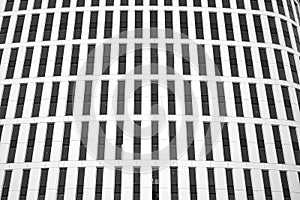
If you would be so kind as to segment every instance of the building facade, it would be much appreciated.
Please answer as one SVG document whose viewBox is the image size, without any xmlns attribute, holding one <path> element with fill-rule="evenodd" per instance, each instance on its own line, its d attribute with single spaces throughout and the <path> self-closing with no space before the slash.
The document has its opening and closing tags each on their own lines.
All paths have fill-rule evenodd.
<svg viewBox="0 0 300 200">
<path fill-rule="evenodd" d="M 0 5 L 0 200 L 44 200 L 94 199 L 135 200 L 187 200 L 247 200 L 300 200 L 300 87 L 299 83 L 300 63 L 300 2 L 296 0 L 1 0 Z"/>
</svg>

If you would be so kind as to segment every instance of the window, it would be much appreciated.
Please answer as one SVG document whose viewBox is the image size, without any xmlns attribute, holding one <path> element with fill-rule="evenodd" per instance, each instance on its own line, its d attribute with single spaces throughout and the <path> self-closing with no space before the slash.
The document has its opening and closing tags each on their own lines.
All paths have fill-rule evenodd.
<svg viewBox="0 0 300 200">
<path fill-rule="evenodd" d="M 92 6 L 99 6 L 99 0 L 92 0 L 91 5 Z"/>
<path fill-rule="evenodd" d="M 40 56 L 40 61 L 39 65 L 38 74 L 37 76 L 40 77 L 45 77 L 47 62 L 48 58 L 49 46 L 42 46 L 42 48 Z"/>
<path fill-rule="evenodd" d="M 20 49 L 17 48 L 12 48 L 10 54 L 9 62 L 8 65 L 6 75 L 6 79 L 12 79 L 14 74 L 15 68 L 17 61 L 18 50 Z"/>
<path fill-rule="evenodd" d="M 152 156 L 152 160 L 158 160 L 159 158 L 159 139 L 158 126 L 159 128 L 158 123 L 158 121 L 151 121 L 151 148 Z"/>
<path fill-rule="evenodd" d="M 212 139 L 210 123 L 208 122 L 203 122 L 204 130 L 205 145 L 205 149 L 206 159 L 208 161 L 213 161 L 213 152 Z"/>
<path fill-rule="evenodd" d="M 102 195 L 103 181 L 103 167 L 97 167 L 96 179 L 95 194 L 95 200 L 100 199 L 102 199 Z"/>
<path fill-rule="evenodd" d="M 258 1 L 256 0 L 252 0 L 250 1 L 251 5 L 251 9 L 254 10 L 259 10 L 259 8 Z"/>
<path fill-rule="evenodd" d="M 200 85 L 201 93 L 202 109 L 202 114 L 205 115 L 210 115 L 209 102 L 209 97 L 207 85 L 207 82 L 202 82 L 201 80 Z"/>
<path fill-rule="evenodd" d="M 265 5 L 266 11 L 274 12 L 273 11 L 272 0 L 265 0 Z"/>
<path fill-rule="evenodd" d="M 188 115 L 192 115 L 193 113 L 192 95 L 191 90 L 191 81 L 184 81 L 184 88 L 185 104 L 185 114 Z"/>
<path fill-rule="evenodd" d="M 253 15 L 254 24 L 255 26 L 255 30 L 256 34 L 257 42 L 264 42 L 264 37 L 262 25 L 260 17 L 260 15 Z"/>
<path fill-rule="evenodd" d="M 173 18 L 172 11 L 165 11 L 165 37 L 168 38 L 173 38 Z"/>
<path fill-rule="evenodd" d="M 1 143 L 1 139 L 3 130 L 3 125 L 0 125 L 0 141 Z"/>
<path fill-rule="evenodd" d="M 281 19 L 281 23 L 283 31 L 284 38 L 286 46 L 292 48 L 290 37 L 288 28 L 287 23 L 287 21 Z"/>
<path fill-rule="evenodd" d="M 225 116 L 227 115 L 226 104 L 226 100 L 224 90 L 223 82 L 217 82 L 217 88 L 218 98 L 219 112 L 220 116 Z"/>
<path fill-rule="evenodd" d="M 211 32 L 211 39 L 214 40 L 219 40 L 218 24 L 217 21 L 217 13 L 209 13 L 210 22 Z M 211 0 L 208 1 L 211 2 Z"/>
<path fill-rule="evenodd" d="M 81 131 L 80 147 L 79 150 L 79 160 L 86 160 L 87 147 L 88 141 L 89 124 L 89 122 L 82 122 Z"/>
<path fill-rule="evenodd" d="M 47 168 L 42 168 L 41 171 L 40 179 L 39 184 L 38 199 L 43 200 L 45 199 L 46 195 L 47 181 L 48 177 L 48 173 L 49 169 Z"/>
<path fill-rule="evenodd" d="M 299 84 L 299 80 L 297 70 L 296 64 L 294 58 L 294 54 L 293 54 L 289 52 L 288 51 L 288 55 L 290 67 L 292 75 L 293 81 L 295 83 Z"/>
<path fill-rule="evenodd" d="M 64 45 L 58 45 L 57 47 L 56 56 L 54 70 L 53 76 L 61 76 L 62 67 L 63 63 L 64 51 Z"/>
<path fill-rule="evenodd" d="M 19 43 L 21 38 L 23 27 L 25 16 L 26 15 L 19 15 L 17 18 L 17 20 L 15 30 L 13 39 L 13 43 Z"/>
<path fill-rule="evenodd" d="M 46 136 L 44 150 L 43 161 L 49 161 L 50 159 L 52 143 L 53 137 L 54 123 L 48 123 L 47 126 Z"/>
<path fill-rule="evenodd" d="M 116 130 L 116 143 L 115 158 L 116 160 L 120 160 L 122 159 L 123 149 L 122 151 L 123 147 L 122 149 L 123 143 L 123 130 L 124 122 L 122 121 L 117 121 Z"/>
<path fill-rule="evenodd" d="M 2 95 L 0 110 L 0 119 L 5 119 L 7 108 L 9 100 L 10 91 L 11 89 L 11 85 L 4 85 L 4 87 Z"/>
<path fill-rule="evenodd" d="M 158 81 L 151 81 L 151 114 L 158 114 L 159 110 L 158 111 L 159 106 L 158 91 Z"/>
<path fill-rule="evenodd" d="M 110 64 L 111 48 L 111 44 L 104 44 L 103 47 L 103 59 L 102 70 L 102 74 L 109 74 L 110 72 Z"/>
<path fill-rule="evenodd" d="M 100 115 L 106 115 L 107 113 L 107 109 L 108 93 L 109 81 L 102 81 L 101 88 L 101 92 L 100 107 Z"/>
<path fill-rule="evenodd" d="M 118 64 L 119 68 L 118 69 L 118 74 L 125 74 L 126 72 L 126 58 L 127 44 L 119 44 L 119 59 Z"/>
<path fill-rule="evenodd" d="M 135 44 L 134 60 L 134 74 L 142 74 L 142 44 Z"/>
<path fill-rule="evenodd" d="M 66 38 L 67 29 L 68 25 L 68 13 L 61 13 L 61 17 L 60 21 L 59 30 L 58 40 L 65 40 Z"/>
<path fill-rule="evenodd" d="M 116 167 L 115 170 L 115 178 L 114 193 L 114 200 L 121 200 L 121 191 L 122 175 L 122 168 L 120 167 Z"/>
<path fill-rule="evenodd" d="M 134 81 L 134 114 L 141 114 L 142 110 L 142 81 Z"/>
<path fill-rule="evenodd" d="M 276 61 L 278 71 L 278 75 L 280 80 L 286 80 L 285 70 L 284 69 L 284 65 L 281 53 L 281 50 L 275 49 L 274 50 Z"/>
<path fill-rule="evenodd" d="M 235 41 L 234 40 L 234 33 L 233 29 L 231 13 L 224 13 L 224 17 L 226 32 L 227 40 Z"/>
<path fill-rule="evenodd" d="M 244 169 L 244 176 L 246 188 L 247 199 L 249 200 L 253 200 L 254 199 L 253 190 L 252 184 L 251 175 L 250 169 Z"/>
<path fill-rule="evenodd" d="M 211 200 L 215 200 L 216 198 L 215 180 L 214 173 L 214 169 L 212 168 L 207 168 L 208 176 L 208 183 L 209 195 L 209 199 Z"/>
<path fill-rule="evenodd" d="M 168 95 L 168 114 L 171 115 L 175 115 L 176 113 L 176 107 L 175 86 L 175 82 L 173 81 L 167 81 Z"/>
<path fill-rule="evenodd" d="M 34 4 L 34 8 L 32 9 L 40 9 L 41 8 L 42 0 L 35 0 Z"/>
<path fill-rule="evenodd" d="M 196 35 L 196 39 L 204 39 L 203 27 L 202 12 L 194 12 L 195 21 Z"/>
<path fill-rule="evenodd" d="M 151 46 L 150 55 L 151 53 L 150 57 L 151 55 L 151 74 L 158 74 L 158 44 L 150 44 Z"/>
<path fill-rule="evenodd" d="M 231 158 L 230 143 L 228 129 L 228 123 L 226 122 L 222 122 L 221 125 L 222 138 L 223 148 L 224 161 L 231 161 Z"/>
<path fill-rule="evenodd" d="M 151 9 L 150 14 L 150 38 L 157 38 L 158 34 L 158 29 L 157 31 L 158 25 L 158 18 L 157 11 L 152 11 Z M 156 6 L 157 4 L 157 0 L 155 0 L 156 2 Z"/>
<path fill-rule="evenodd" d="M 138 6 L 144 5 L 143 4 L 143 0 L 135 0 L 135 5 Z"/>
<path fill-rule="evenodd" d="M 79 59 L 80 45 L 72 45 L 72 52 L 71 63 L 70 72 L 70 76 L 75 75 L 77 75 L 77 71 L 78 67 Z"/>
<path fill-rule="evenodd" d="M 76 82 L 72 81 L 69 82 L 68 93 L 67 99 L 66 110 L 66 114 L 64 115 L 68 116 L 73 115 L 73 109 L 74 105 L 75 95 Z"/>
<path fill-rule="evenodd" d="M 22 199 L 26 199 L 28 187 L 29 178 L 30 174 L 30 169 L 23 169 L 23 172 L 21 185 L 19 197 L 20 200 Z"/>
<path fill-rule="evenodd" d="M 244 51 L 245 61 L 247 73 L 247 75 L 249 78 L 253 78 L 255 77 L 254 72 L 253 63 L 251 51 L 251 47 L 243 47 Z"/>
<path fill-rule="evenodd" d="M 222 0 L 223 9 L 224 8 L 230 8 L 230 0 Z"/>
<path fill-rule="evenodd" d="M 35 140 L 37 125 L 35 122 L 34 124 L 30 124 L 29 134 L 28 139 L 26 153 L 25 158 L 25 162 L 32 162 L 32 157 L 34 149 Z"/>
<path fill-rule="evenodd" d="M 270 32 L 272 40 L 272 43 L 275 44 L 279 44 L 278 34 L 276 25 L 275 18 L 270 16 L 268 16 L 268 20 Z"/>
<path fill-rule="evenodd" d="M 265 48 L 259 48 L 259 52 L 261 64 L 263 74 L 263 78 L 270 79 L 270 74 L 268 60 L 267 53 Z"/>
<path fill-rule="evenodd" d="M 266 84 L 265 86 L 267 98 L 269 110 L 270 118 L 273 119 L 277 119 L 277 115 L 275 102 L 273 94 L 272 85 Z"/>
<path fill-rule="evenodd" d="M 73 35 L 73 39 L 81 39 L 82 28 L 83 12 L 76 12 L 75 22 Z"/>
<path fill-rule="evenodd" d="M 201 0 L 193 0 L 193 6 L 196 7 L 200 7 L 201 5 Z"/>
<path fill-rule="evenodd" d="M 245 9 L 244 2 L 244 0 L 236 0 L 236 4 L 238 9 Z"/>
<path fill-rule="evenodd" d="M 60 168 L 59 173 L 58 186 L 57 191 L 57 195 L 56 199 L 58 200 L 62 200 L 64 199 L 65 189 L 66 180 L 67 168 Z"/>
<path fill-rule="evenodd" d="M 197 191 L 196 176 L 196 168 L 194 167 L 189 167 L 189 172 L 190 188 L 190 199 L 193 200 L 197 200 Z"/>
<path fill-rule="evenodd" d="M 189 48 L 189 44 L 183 44 L 181 45 L 182 49 L 182 61 L 183 71 L 183 75 L 190 75 L 190 61 Z"/>
<path fill-rule="evenodd" d="M 157 6 L 157 0 L 150 0 L 150 6 Z"/>
<path fill-rule="evenodd" d="M 120 38 L 125 38 L 127 37 L 128 21 L 128 11 L 120 11 L 120 26 L 119 30 Z"/>
<path fill-rule="evenodd" d="M 63 0 L 62 7 L 70 7 L 70 1 L 72 0 Z"/>
<path fill-rule="evenodd" d="M 120 5 L 123 6 L 128 6 L 128 0 L 121 0 L 121 1 Z"/>
<path fill-rule="evenodd" d="M 5 11 L 12 11 L 13 10 L 14 0 L 7 0 L 6 3 L 5 7 Z"/>
<path fill-rule="evenodd" d="M 125 81 L 118 81 L 118 88 L 117 103 L 117 114 L 119 115 L 124 114 L 125 100 Z"/>
<path fill-rule="evenodd" d="M 105 11 L 105 23 L 104 34 L 104 38 L 111 38 L 112 34 L 112 27 L 113 15 L 113 11 Z"/>
<path fill-rule="evenodd" d="M 178 200 L 178 182 L 177 167 L 170 167 L 170 171 L 171 183 L 171 200 Z"/>
<path fill-rule="evenodd" d="M 259 102 L 257 94 L 256 85 L 254 84 L 249 84 L 250 93 L 251 97 L 251 103 L 252 107 L 253 115 L 255 118 L 260 118 L 260 115 Z"/>
<path fill-rule="evenodd" d="M 33 14 L 31 20 L 31 22 L 29 30 L 28 38 L 28 42 L 32 42 L 35 41 L 36 37 L 37 30 L 38 28 L 39 14 Z"/>
<path fill-rule="evenodd" d="M 26 91 L 27 87 L 27 83 L 24 83 L 20 84 L 19 94 L 18 97 L 16 109 L 15 116 L 15 118 L 21 118 L 23 113 L 23 109 L 25 101 Z"/>
<path fill-rule="evenodd" d="M 95 56 L 95 49 L 96 45 L 94 44 L 89 44 L 88 47 L 87 64 L 86 62 L 86 75 L 93 75 L 94 70 Z"/>
<path fill-rule="evenodd" d="M 257 141 L 258 149 L 260 161 L 261 163 L 265 163 L 267 162 L 266 153 L 265 147 L 263 134 L 262 129 L 262 125 L 260 124 L 255 124 L 255 126 Z"/>
<path fill-rule="evenodd" d="M 105 145 L 106 129 L 106 121 L 100 121 L 99 124 L 99 129 L 98 142 L 97 159 L 98 160 L 102 160 L 104 159 L 105 151 Z"/>
<path fill-rule="evenodd" d="M 9 193 L 10 184 L 11 180 L 12 170 L 5 170 L 4 180 L 3 183 L 2 190 L 1 199 L 5 200 L 8 199 Z"/>
<path fill-rule="evenodd" d="M 39 115 L 40 108 L 42 96 L 43 87 L 43 83 L 36 83 L 36 86 L 34 99 L 32 111 L 31 117 L 38 117 Z"/>
<path fill-rule="evenodd" d="M 152 200 L 159 200 L 159 168 L 157 167 L 152 167 Z"/>
<path fill-rule="evenodd" d="M 214 45 L 213 46 L 213 51 L 215 71 L 215 75 L 217 76 L 221 76 L 223 75 L 222 66 L 222 62 L 221 55 L 220 46 Z"/>
<path fill-rule="evenodd" d="M 285 15 L 284 6 L 282 0 L 276 0 L 277 2 L 278 10 L 279 14 L 284 15 Z"/>
<path fill-rule="evenodd" d="M 216 7 L 216 5 L 215 0 L 208 0 L 208 7 Z"/>
<path fill-rule="evenodd" d="M 287 4 L 290 17 L 294 22 L 295 20 L 295 18 L 292 5 L 291 2 L 291 0 L 287 0 Z"/>
<path fill-rule="evenodd" d="M 290 103 L 290 98 L 289 94 L 288 87 L 284 86 L 281 86 L 282 93 L 284 102 L 284 104 L 286 112 L 286 116 L 288 120 L 294 120 L 292 109 L 291 102 Z"/>
<path fill-rule="evenodd" d="M 140 184 L 140 168 L 138 167 L 134 167 L 134 171 L 133 184 L 133 200 L 139 200 L 140 198 L 140 189 L 141 191 Z"/>
<path fill-rule="evenodd" d="M 47 13 L 46 20 L 45 24 L 44 31 L 43 41 L 50 41 L 52 29 L 54 14 L 52 13 Z"/>
<path fill-rule="evenodd" d="M 242 153 L 242 161 L 245 162 L 249 162 L 248 147 L 247 143 L 247 139 L 245 131 L 245 124 L 238 123 L 238 128 L 240 140 L 241 151 Z"/>
<path fill-rule="evenodd" d="M 186 128 L 187 136 L 187 140 L 188 160 L 195 160 L 195 156 L 194 139 L 193 122 L 186 122 Z"/>
<path fill-rule="evenodd" d="M 294 3 L 294 4 L 297 16 L 298 20 L 298 25 L 300 23 L 300 19 L 299 6 L 295 0 Z"/>
<path fill-rule="evenodd" d="M 249 37 L 247 24 L 246 15 L 244 14 L 239 14 L 239 18 L 240 28 L 241 33 L 242 41 L 249 41 Z"/>
<path fill-rule="evenodd" d="M 20 126 L 18 123 L 17 125 L 13 125 L 13 129 L 12 131 L 10 144 L 9 149 L 7 160 L 7 163 L 14 163 L 15 156 L 17 148 L 18 139 Z"/>
<path fill-rule="evenodd" d="M 82 200 L 83 198 L 84 184 L 85 168 L 81 167 L 79 168 L 78 169 L 77 183 L 76 192 L 76 200 Z"/>
<path fill-rule="evenodd" d="M 199 75 L 204 75 L 208 74 L 206 72 L 206 60 L 205 49 L 205 45 L 198 44 L 197 47 L 198 63 L 199 71 Z"/>
<path fill-rule="evenodd" d="M 142 38 L 143 36 L 143 11 L 135 11 L 135 38 Z"/>
<path fill-rule="evenodd" d="M 69 148 L 70 144 L 71 128 L 71 122 L 65 122 L 64 127 L 64 132 L 62 144 L 62 148 L 61 159 L 62 161 L 66 161 L 68 160 Z"/>
<path fill-rule="evenodd" d="M 114 0 L 106 0 L 106 6 L 113 6 L 114 4 Z"/>
<path fill-rule="evenodd" d="M 2 23 L 0 33 L 0 44 L 4 44 L 6 40 L 8 30 L 10 22 L 10 16 L 4 16 L 2 20 Z"/>
<path fill-rule="evenodd" d="M 285 171 L 280 171 L 280 175 L 281 179 L 282 187 L 283 192 L 284 200 L 288 200 L 291 199 L 289 187 L 287 176 L 287 172 Z"/>
<path fill-rule="evenodd" d="M 48 8 L 55 8 L 56 4 L 56 0 L 49 0 L 48 3 Z"/>
<path fill-rule="evenodd" d="M 300 155 L 299 146 L 298 139 L 296 131 L 296 128 L 294 127 L 289 127 L 290 134 L 291 136 L 292 146 L 293 148 L 295 161 L 296 165 L 300 165 Z"/>
<path fill-rule="evenodd" d="M 134 121 L 134 138 L 132 139 L 134 139 L 133 143 L 134 141 L 133 150 L 134 156 L 134 160 L 138 160 L 141 159 L 141 121 Z"/>
<path fill-rule="evenodd" d="M 172 0 L 164 0 L 164 5 L 167 6 L 172 6 Z"/>
<path fill-rule="evenodd" d="M 93 11 L 95 12 L 91 12 L 90 20 L 89 33 L 89 39 L 96 39 L 97 37 L 97 33 L 98 17 L 98 11 Z"/>
<path fill-rule="evenodd" d="M 170 156 L 170 160 L 176 160 L 177 158 L 177 149 L 176 128 L 176 122 L 174 121 L 169 121 L 169 146 Z"/>
<path fill-rule="evenodd" d="M 174 59 L 173 44 L 166 44 L 166 55 L 167 59 L 166 63 L 167 69 L 167 74 L 174 74 Z"/>
<path fill-rule="evenodd" d="M 230 61 L 231 72 L 231 76 L 237 77 L 239 76 L 238 73 L 238 68 L 236 54 L 235 46 L 228 46 L 229 57 Z"/>
<path fill-rule="evenodd" d="M 56 114 L 56 110 L 58 99 L 59 87 L 60 83 L 58 82 L 53 82 L 52 87 L 51 97 L 50 101 L 49 116 L 55 116 Z"/>
<path fill-rule="evenodd" d="M 83 7 L 85 4 L 85 0 L 77 0 L 77 5 L 75 6 L 79 7 Z"/>
<path fill-rule="evenodd" d="M 234 185 L 233 180 L 232 169 L 226 168 L 226 177 L 227 187 L 228 199 L 231 200 L 235 200 L 235 196 Z"/>
<path fill-rule="evenodd" d="M 298 105 L 299 111 L 300 109 L 300 90 L 299 89 L 295 89 L 297 98 Z"/>
<path fill-rule="evenodd" d="M 187 12 L 183 11 L 180 11 L 180 26 L 181 34 L 181 38 L 188 38 L 188 21 Z"/>
<path fill-rule="evenodd" d="M 263 182 L 264 186 L 265 194 L 266 199 L 272 199 L 272 192 L 270 183 L 268 170 L 262 170 Z"/>
<path fill-rule="evenodd" d="M 273 124 L 272 129 L 274 138 L 276 154 L 277 154 L 277 160 L 279 164 L 283 164 L 285 163 L 284 158 L 283 150 L 281 140 L 279 129 L 279 127 L 274 125 Z"/>
<path fill-rule="evenodd" d="M 297 28 L 294 24 L 293 26 L 292 24 L 294 36 L 297 48 L 298 52 L 300 52 L 300 44 L 299 37 L 298 33 Z"/>
<path fill-rule="evenodd" d="M 91 100 L 92 92 L 92 81 L 85 81 L 85 90 L 84 94 L 83 107 L 83 115 L 90 115 Z"/>
</svg>

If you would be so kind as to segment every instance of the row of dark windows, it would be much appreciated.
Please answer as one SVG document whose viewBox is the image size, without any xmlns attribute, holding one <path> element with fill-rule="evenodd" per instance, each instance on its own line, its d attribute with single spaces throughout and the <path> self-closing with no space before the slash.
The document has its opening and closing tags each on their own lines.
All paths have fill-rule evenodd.
<svg viewBox="0 0 300 200">
<path fill-rule="evenodd" d="M 293 53 L 289 52 L 286 53 L 279 49 L 268 49 L 261 47 L 258 48 L 263 79 L 269 79 L 274 78 L 285 81 L 288 80 L 286 73 L 287 67 L 284 65 L 288 65 L 291 75 L 292 82 L 299 84 L 299 79 L 296 62 L 298 60 Z M 191 75 L 191 67 L 196 64 L 191 63 L 190 52 L 191 46 L 187 44 L 181 44 L 182 71 L 183 75 Z M 241 67 L 238 63 L 236 48 L 235 46 L 228 46 L 229 61 L 231 76 L 239 78 Z M 85 70 L 85 75 L 90 75 L 94 74 L 95 56 L 97 49 L 95 44 L 89 44 L 86 57 Z M 19 47 L 11 48 L 5 78 L 10 79 L 14 78 L 15 70 L 18 60 Z M 142 44 L 135 44 L 134 49 L 134 74 L 143 74 L 143 49 L 145 49 Z M 29 78 L 32 65 L 33 56 L 35 52 L 34 47 L 28 46 L 26 49 L 21 78 Z M 243 47 L 243 51 L 247 76 L 249 78 L 255 78 L 254 63 L 252 57 L 253 48 L 249 47 Z M 45 77 L 48 59 L 49 50 L 50 46 L 42 46 L 40 53 L 38 67 L 37 77 Z M 61 76 L 64 59 L 65 45 L 58 45 L 56 48 L 56 53 L 54 67 L 53 76 Z M 69 75 L 72 76 L 77 75 L 79 66 L 80 45 L 75 43 L 72 47 Z M 165 69 L 167 74 L 175 74 L 174 64 L 175 66 L 174 49 L 174 44 L 166 44 L 165 48 L 166 54 L 166 65 Z M 111 56 L 111 44 L 103 44 L 102 67 L 101 73 L 104 75 L 110 74 Z M 207 75 L 207 70 L 205 45 L 197 45 L 198 71 L 199 75 Z M 215 75 L 218 76 L 223 76 L 223 71 L 221 49 L 220 45 L 213 45 L 213 56 Z M 159 54 L 158 44 L 154 43 L 150 45 L 150 70 L 151 74 L 159 74 L 158 62 Z M 119 44 L 118 67 L 117 74 L 126 74 L 127 56 L 127 44 Z M 268 54 L 268 52 L 273 50 L 277 68 L 278 77 L 271 77 Z M 5 61 L 1 61 L 3 56 L 3 49 L 0 49 L 0 63 Z M 283 59 L 286 55 L 288 59 Z"/>
<path fill-rule="evenodd" d="M 296 26 L 292 24 L 293 31 L 289 31 L 288 25 L 286 20 L 280 19 L 282 29 L 286 46 L 292 48 L 292 45 L 290 32 L 294 32 L 293 33 L 298 51 L 300 51 L 300 45 L 298 31 Z M 222 15 L 215 12 L 209 12 L 211 35 L 211 40 L 220 40 L 218 23 L 218 15 Z M 260 15 L 253 15 L 253 18 L 256 36 L 256 41 L 264 44 L 266 32 L 264 33 Z M 90 17 L 88 39 L 97 39 L 98 15 L 98 11 L 92 11 Z M 31 20 L 27 42 L 35 42 L 38 29 L 39 18 L 40 14 L 33 14 Z M 83 17 L 84 12 L 76 12 L 74 28 L 73 29 L 73 39 L 81 39 L 82 35 Z M 52 31 L 53 27 L 54 13 L 47 13 L 46 18 L 43 35 L 43 41 L 47 41 L 51 40 Z M 250 40 L 246 14 L 238 14 L 242 42 L 243 41 L 249 42 Z M 69 12 L 62 12 L 61 15 L 59 29 L 58 40 L 65 40 L 66 36 L 69 18 Z M 113 20 L 113 11 L 105 11 L 104 38 L 112 38 Z M 173 29 L 173 11 L 165 11 L 165 38 L 174 38 Z M 158 38 L 158 11 L 151 10 L 150 13 L 150 38 Z M 128 11 L 120 11 L 120 17 L 119 38 L 127 38 L 128 22 Z M 189 38 L 188 15 L 186 11 L 180 11 L 180 26 L 181 38 Z M 196 35 L 196 39 L 204 39 L 203 27 L 202 12 L 194 12 L 194 19 Z M 143 38 L 143 15 L 143 11 L 135 11 L 135 38 Z M 18 15 L 12 43 L 19 43 L 21 39 L 25 17 L 25 15 Z M 235 40 L 231 13 L 224 13 L 224 19 L 226 31 L 226 38 L 231 41 Z M 275 18 L 271 16 L 268 16 L 268 20 L 270 33 L 273 44 L 279 44 L 278 33 Z M 4 16 L 2 22 L 0 33 L 1 38 L 0 43 L 5 43 L 9 27 L 11 16 Z"/>
<path fill-rule="evenodd" d="M 214 161 L 213 140 L 217 136 L 211 130 L 211 126 L 210 122 L 203 122 L 204 151 L 199 153 L 206 161 Z M 255 124 L 256 139 L 259 161 L 262 163 L 268 163 L 266 145 L 264 137 L 262 124 Z M 274 142 L 274 146 L 277 158 L 277 163 L 282 164 L 286 164 L 283 149 L 282 134 L 278 125 L 272 125 L 272 130 Z M 168 121 L 169 137 L 169 160 L 178 160 L 177 149 L 177 134 L 176 121 Z M 99 121 L 97 152 L 95 156 L 96 160 L 105 160 L 106 130 L 106 121 Z M 134 121 L 133 138 L 133 160 L 141 160 L 141 135 L 142 137 L 141 121 Z M 159 160 L 159 121 L 151 121 L 151 156 L 152 160 Z M 187 155 L 188 160 L 196 160 L 194 133 L 194 126 L 192 121 L 186 121 Z M 227 122 L 221 122 L 221 135 L 223 146 L 223 155 L 224 161 L 232 161 L 231 154 L 230 136 Z M 7 158 L 7 163 L 14 163 L 17 149 L 20 129 L 20 124 L 13 125 Z M 245 124 L 238 123 L 238 129 L 242 162 L 250 162 L 248 147 L 249 143 L 247 139 Z M 67 161 L 69 157 L 70 141 L 72 130 L 72 122 L 65 122 L 61 151 L 61 161 Z M 89 122 L 82 122 L 81 127 L 81 132 L 79 150 L 79 156 L 78 160 L 86 160 L 88 144 L 89 130 Z M 38 123 L 31 123 L 28 135 L 27 147 L 25 153 L 25 162 L 32 162 L 35 145 L 35 141 Z M 116 126 L 115 155 L 115 160 L 121 160 L 123 156 L 123 143 L 124 121 L 117 121 Z M 47 123 L 46 136 L 43 153 L 43 162 L 50 161 L 53 138 L 54 123 Z M 289 129 L 292 149 L 294 154 L 295 164 L 300 166 L 300 153 L 297 133 L 295 127 L 290 126 Z M 1 124 L 1 133 L 3 128 Z"/>
<path fill-rule="evenodd" d="M 189 190 L 190 198 L 192 200 L 197 200 L 199 190 L 197 186 L 199 180 L 196 167 L 188 167 Z M 178 167 L 170 167 L 170 190 L 171 200 L 179 200 Z M 47 182 L 49 182 L 49 168 L 41 168 L 40 178 L 38 186 L 38 200 L 44 200 L 46 196 L 47 186 Z M 95 199 L 99 200 L 103 199 L 103 190 L 105 189 L 103 180 L 104 174 L 104 167 L 96 167 L 96 181 L 94 190 L 95 194 Z M 67 174 L 68 168 L 59 168 L 59 172 L 56 199 L 59 200 L 63 200 L 65 196 Z M 76 200 L 82 200 L 84 194 L 86 167 L 79 167 L 77 170 L 76 195 Z M 141 176 L 140 167 L 133 167 L 133 183 L 132 188 L 133 196 L 133 200 L 139 200 L 141 197 Z M 214 168 L 207 168 L 205 173 L 207 177 L 207 183 L 209 198 L 211 200 L 217 199 L 216 195 L 215 170 Z M 233 200 L 237 198 L 235 194 L 235 178 L 233 177 L 234 169 L 230 168 L 226 168 L 225 170 L 227 191 L 228 199 Z M 113 195 L 115 200 L 121 200 L 122 188 L 122 167 L 115 167 L 114 178 L 114 186 Z M 254 175 L 251 173 L 251 169 L 243 169 L 243 178 L 245 186 L 246 194 L 248 200 L 254 200 L 254 192 L 252 179 Z M 160 180 L 159 167 L 152 167 L 151 177 L 152 175 L 152 183 L 151 187 L 153 200 L 158 200 L 160 192 Z M 266 199 L 272 199 L 272 188 L 270 182 L 270 170 L 262 169 L 260 174 L 263 181 L 264 193 Z M 19 195 L 19 199 L 26 199 L 28 191 L 28 184 L 30 179 L 31 169 L 23 169 L 21 185 Z M 8 199 L 10 188 L 11 186 L 13 170 L 6 170 L 2 187 L 2 191 L 1 200 L 5 200 Z M 290 184 L 288 180 L 287 171 L 279 171 L 283 196 L 285 200 L 291 199 L 290 188 Z M 298 171 L 298 175 L 300 178 L 300 174 Z"/>
<path fill-rule="evenodd" d="M 176 101 L 175 81 L 169 80 L 168 79 L 167 84 L 168 115 L 176 115 L 176 105 L 180 103 Z M 138 115 L 142 113 L 142 95 L 143 88 L 141 80 L 134 80 L 134 102 L 133 113 Z M 202 115 L 206 116 L 210 116 L 209 89 L 206 81 L 200 81 L 200 84 Z M 108 109 L 109 81 L 104 80 L 101 81 L 100 104 L 99 115 L 107 115 Z M 243 102 L 241 92 L 240 83 L 233 82 L 232 84 L 234 99 L 235 109 L 237 117 L 244 117 Z M 187 80 L 184 83 L 184 103 L 185 115 L 192 115 L 197 113 L 193 113 L 193 96 L 191 90 L 191 81 Z M 69 81 L 67 94 L 65 116 L 73 116 L 76 86 L 76 81 Z M 90 115 L 91 109 L 92 93 L 93 81 L 85 81 L 82 115 Z M 27 83 L 20 83 L 19 92 L 15 110 L 14 118 L 22 118 L 26 96 L 27 87 Z M 271 119 L 278 119 L 275 99 L 273 93 L 273 87 L 269 84 L 264 84 L 267 100 L 269 115 Z M 257 91 L 256 83 L 249 83 L 249 87 L 253 118 L 261 118 L 261 114 Z M 159 114 L 159 82 L 156 80 L 151 80 L 151 114 Z M 36 87 L 34 97 L 31 117 L 39 117 L 44 83 L 36 83 Z M 57 107 L 59 94 L 60 82 L 53 82 L 50 100 L 48 116 L 56 116 Z M 118 81 L 117 104 L 116 115 L 124 115 L 125 105 L 125 81 L 123 80 Z M 226 100 L 223 82 L 217 82 L 216 87 L 218 94 L 217 96 L 220 116 L 227 116 Z M 294 120 L 294 116 L 291 103 L 288 86 L 281 86 L 281 89 L 287 120 Z M 5 119 L 11 91 L 11 84 L 4 85 L 0 107 L 0 119 Z M 299 110 L 300 108 L 300 90 L 295 89 Z"/>
</svg>

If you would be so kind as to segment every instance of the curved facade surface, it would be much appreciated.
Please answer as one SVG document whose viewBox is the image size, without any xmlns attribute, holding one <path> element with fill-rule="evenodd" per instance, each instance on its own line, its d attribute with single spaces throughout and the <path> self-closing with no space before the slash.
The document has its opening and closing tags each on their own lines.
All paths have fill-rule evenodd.
<svg viewBox="0 0 300 200">
<path fill-rule="evenodd" d="M 241 200 L 300 200 L 300 152 L 299 148 L 300 134 L 300 88 L 299 84 L 300 64 L 300 42 L 299 38 L 300 4 L 297 0 L 82 0 L 1 0 L 0 5 L 0 134 L 0 200 L 30 199 L 45 200 L 81 199 L 128 200 L 166 199 Z"/>
</svg>

